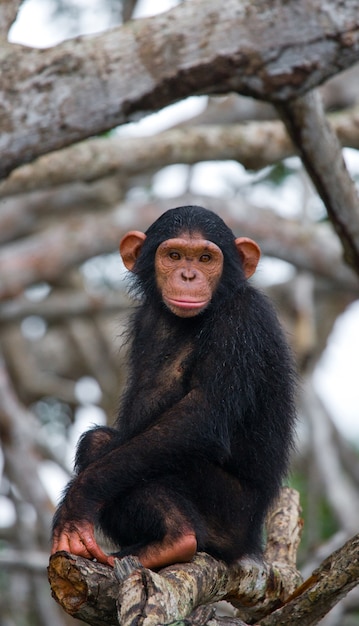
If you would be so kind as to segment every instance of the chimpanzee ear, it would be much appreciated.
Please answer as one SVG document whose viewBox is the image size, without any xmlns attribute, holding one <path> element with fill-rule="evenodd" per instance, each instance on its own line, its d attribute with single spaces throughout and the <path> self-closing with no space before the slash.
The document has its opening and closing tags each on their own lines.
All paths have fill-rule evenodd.
<svg viewBox="0 0 359 626">
<path fill-rule="evenodd" d="M 130 231 L 121 239 L 119 246 L 119 250 L 123 261 L 125 266 L 128 270 L 133 271 L 134 266 L 139 255 L 144 242 L 146 238 L 145 234 L 139 231 Z"/>
<path fill-rule="evenodd" d="M 238 251 L 241 257 L 244 273 L 246 278 L 251 277 L 254 273 L 258 264 L 260 257 L 261 253 L 260 248 L 257 243 L 250 239 L 245 237 L 240 237 L 235 240 L 235 244 Z"/>
</svg>

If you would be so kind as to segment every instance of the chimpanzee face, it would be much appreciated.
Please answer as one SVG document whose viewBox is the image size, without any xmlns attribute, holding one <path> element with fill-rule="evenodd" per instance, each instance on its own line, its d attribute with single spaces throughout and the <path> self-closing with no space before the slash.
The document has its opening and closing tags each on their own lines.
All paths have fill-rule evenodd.
<svg viewBox="0 0 359 626">
<path fill-rule="evenodd" d="M 180 317 L 192 317 L 202 312 L 209 304 L 221 278 L 223 267 L 223 254 L 220 248 L 215 244 L 202 238 L 201 235 L 195 236 L 184 234 L 182 236 L 164 241 L 157 249 L 155 260 L 156 282 L 164 303 L 174 314 Z"/>
</svg>

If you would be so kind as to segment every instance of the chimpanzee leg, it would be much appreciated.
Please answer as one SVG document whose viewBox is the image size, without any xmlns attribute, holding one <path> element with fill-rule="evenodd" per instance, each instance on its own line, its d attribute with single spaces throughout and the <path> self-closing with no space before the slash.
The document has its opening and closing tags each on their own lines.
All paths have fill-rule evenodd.
<svg viewBox="0 0 359 626">
<path fill-rule="evenodd" d="M 261 527 L 266 506 L 265 496 L 251 486 L 247 488 L 239 483 L 238 479 L 210 463 L 197 460 L 183 468 L 180 475 L 170 475 L 149 481 L 126 496 L 113 501 L 104 507 L 100 515 L 99 524 L 102 530 L 120 550 L 114 554 L 120 558 L 129 554 L 136 555 L 144 566 L 155 569 L 177 562 L 185 562 L 191 560 L 197 550 L 206 552 L 229 563 L 246 554 L 257 555 L 261 552 Z"/>
<path fill-rule="evenodd" d="M 185 562 L 191 560 L 197 549 L 197 534 L 200 530 L 201 523 L 196 518 L 196 513 L 191 504 L 176 491 L 171 490 L 167 485 L 168 479 L 160 482 L 150 482 L 145 486 L 137 489 L 127 497 L 104 508 L 100 518 L 100 525 L 105 535 L 122 548 L 114 554 L 120 558 L 129 554 L 138 556 L 142 564 L 146 567 L 156 569 L 177 562 Z"/>
<path fill-rule="evenodd" d="M 75 463 L 75 469 L 77 473 L 82 472 L 87 466 L 107 453 L 114 447 L 118 446 L 118 430 L 108 427 L 96 427 L 93 429 L 88 431 L 81 436 L 77 448 Z"/>
<path fill-rule="evenodd" d="M 144 487 L 133 492 L 111 509 L 107 518 L 106 512 L 101 521 L 101 525 L 106 533 L 121 546 L 119 556 L 130 554 L 137 555 L 142 563 L 151 568 L 162 567 L 170 563 L 190 560 L 197 550 L 206 552 L 229 563 L 245 555 L 259 555 L 262 547 L 262 536 L 261 531 L 264 513 L 267 506 L 266 496 L 252 485 L 240 484 L 239 480 L 219 467 L 198 459 L 189 464 L 178 476 L 172 475 L 150 482 Z"/>
<path fill-rule="evenodd" d="M 267 508 L 267 495 L 253 484 L 240 483 L 238 479 L 221 468 L 208 462 L 203 461 L 193 465 L 188 471 L 191 479 L 185 482 L 186 495 L 189 500 L 195 503 L 199 518 L 204 521 L 204 531 L 198 539 L 198 551 L 204 551 L 219 559 L 230 563 L 246 555 L 255 555 L 259 556 L 262 550 L 262 528 L 264 515 Z"/>
</svg>

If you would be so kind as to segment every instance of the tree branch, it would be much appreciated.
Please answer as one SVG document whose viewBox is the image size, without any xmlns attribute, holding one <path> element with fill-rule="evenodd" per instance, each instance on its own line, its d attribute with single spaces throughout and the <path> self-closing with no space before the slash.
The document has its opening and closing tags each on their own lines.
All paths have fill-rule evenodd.
<svg viewBox="0 0 359 626">
<path fill-rule="evenodd" d="M 296 553 L 302 524 L 298 521 L 299 501 L 295 491 L 285 488 L 280 501 L 267 521 L 268 540 L 265 558 L 274 560 L 269 564 L 245 560 L 230 568 L 206 554 L 197 554 L 191 563 L 167 567 L 158 574 L 138 566 L 137 560 L 130 557 L 117 561 L 115 569 L 61 552 L 51 556 L 48 572 L 53 596 L 69 614 L 95 626 L 106 624 L 127 626 L 134 623 L 149 626 L 173 623 L 187 625 L 196 624 L 216 626 L 222 624 L 237 626 L 256 623 L 262 626 L 278 626 L 289 623 L 295 626 L 311 626 L 318 623 L 325 614 L 359 582 L 359 535 L 355 536 L 325 560 L 304 583 L 300 584 L 295 567 Z M 202 606 L 225 598 L 238 608 L 238 618 L 215 618 L 213 607 Z"/>
<path fill-rule="evenodd" d="M 232 0 L 219 7 L 217 0 L 193 0 L 152 18 L 133 21 L 100 35 L 67 41 L 51 49 L 39 50 L 8 44 L 3 45 L 0 64 L 2 80 L 0 92 L 1 110 L 0 135 L 1 164 L 0 176 L 4 177 L 15 167 L 45 153 L 107 130 L 132 119 L 193 94 L 237 92 L 271 101 L 284 101 L 302 94 L 357 61 L 359 46 L 359 14 L 353 0 L 303 0 L 295 5 L 277 0 Z M 265 18 L 271 12 L 276 14 L 275 21 Z"/>
<path fill-rule="evenodd" d="M 297 153 L 288 135 L 282 122 L 273 120 L 269 122 L 251 122 L 243 124 L 192 126 L 167 130 L 154 136 L 142 137 L 114 137 L 90 139 L 38 158 L 32 163 L 14 169 L 7 179 L 0 183 L 0 197 L 53 187 L 78 181 L 91 181 L 120 172 L 126 177 L 177 163 L 192 164 L 203 161 L 236 160 L 249 170 L 258 170 L 266 166 L 274 164 Z M 359 149 L 359 107 L 345 113 L 329 115 L 328 120 L 342 146 Z"/>
<path fill-rule="evenodd" d="M 39 302 L 33 302 L 25 297 L 21 298 L 20 297 L 0 304 L 0 322 L 13 322 L 30 315 L 36 315 L 41 316 L 45 319 L 54 321 L 86 315 L 92 315 L 103 312 L 117 312 L 130 306 L 131 302 L 127 294 L 116 291 L 92 294 L 87 291 L 82 291 L 79 289 L 58 289 L 49 295 L 46 299 Z"/>
<path fill-rule="evenodd" d="M 47 540 L 52 514 L 52 506 L 45 490 L 38 478 L 37 456 L 34 447 L 35 440 L 33 435 L 36 431 L 36 421 L 33 416 L 19 401 L 12 386 L 2 355 L 0 353 L 0 436 L 5 463 L 5 469 L 8 477 L 16 486 L 24 500 L 32 504 L 37 513 L 38 534 L 43 541 L 43 545 Z"/>
<path fill-rule="evenodd" d="M 352 589 L 358 584 L 359 576 L 359 535 L 356 535 L 328 558 L 313 573 L 294 593 L 292 599 L 283 606 L 259 621 L 258 626 L 282 626 L 287 623 L 293 626 L 314 626 Z M 247 626 L 241 619 L 233 618 L 215 618 L 213 607 L 206 606 L 195 610 L 188 619 L 175 623 L 179 626 L 195 626 L 199 624 L 203 626 Z"/>
<path fill-rule="evenodd" d="M 277 107 L 298 150 L 305 166 L 316 188 L 326 207 L 329 218 L 342 243 L 346 261 L 359 275 L 359 198 L 354 184 L 349 175 L 345 165 L 339 141 L 326 120 L 319 93 L 315 91 Z"/>
<path fill-rule="evenodd" d="M 295 592 L 292 599 L 281 608 L 259 622 L 263 626 L 274 626 L 282 624 L 291 624 L 291 626 L 313 626 L 336 604 L 352 589 L 359 583 L 359 535 L 356 535 L 335 552 L 327 558 Z"/>
<path fill-rule="evenodd" d="M 115 137 L 91 139 L 39 158 L 32 163 L 15 169 L 6 180 L 0 183 L 0 197 L 37 189 L 42 189 L 79 180 L 89 181 L 118 172 L 127 176 L 155 169 L 176 163 L 194 164 L 200 161 L 223 160 L 236 160 L 249 169 L 258 169 L 278 161 L 295 153 L 282 122 L 274 122 L 251 123 L 244 125 L 214 126 L 204 126 L 172 129 L 150 137 Z"/>
<path fill-rule="evenodd" d="M 313 449 L 315 460 L 327 498 L 340 524 L 340 528 L 345 530 L 350 535 L 354 533 L 358 527 L 359 511 L 359 505 L 357 487 L 343 470 L 339 455 L 339 451 L 333 439 L 333 434 L 331 428 L 331 423 L 317 394 L 311 380 L 307 380 L 303 397 L 304 409 L 309 419 Z"/>
<path fill-rule="evenodd" d="M 0 39 L 2 37 L 6 38 L 10 29 L 10 28 L 15 21 L 19 8 L 23 1 L 24 0 L 1 0 L 0 5 Z"/>
<path fill-rule="evenodd" d="M 299 498 L 296 491 L 285 488 L 282 492 L 281 499 L 268 519 L 269 532 L 267 554 L 276 559 L 271 565 L 250 560 L 243 560 L 239 564 L 229 568 L 223 563 L 203 553 L 198 553 L 191 563 L 171 566 L 157 574 L 142 567 L 133 569 L 131 557 L 119 561 L 115 569 L 61 552 L 51 556 L 48 573 L 53 594 L 62 607 L 73 616 L 93 624 L 106 623 L 128 625 L 135 623 L 150 625 L 167 624 L 189 615 L 196 606 L 226 598 L 237 606 L 241 606 L 241 612 L 254 621 L 278 606 L 278 601 L 284 602 L 301 581 L 295 566 L 296 552 L 302 525 L 299 519 Z M 128 575 L 123 579 L 124 570 Z M 114 618 L 118 610 L 118 620 Z"/>
</svg>

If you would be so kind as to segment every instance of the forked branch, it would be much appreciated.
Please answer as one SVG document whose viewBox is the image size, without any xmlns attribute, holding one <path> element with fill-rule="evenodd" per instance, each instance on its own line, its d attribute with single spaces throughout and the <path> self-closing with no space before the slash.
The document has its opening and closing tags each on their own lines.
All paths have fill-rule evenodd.
<svg viewBox="0 0 359 626">
<path fill-rule="evenodd" d="M 173 624 L 211 626 L 246 626 L 251 623 L 260 626 L 274 626 L 289 623 L 293 626 L 313 626 L 359 582 L 359 535 L 355 536 L 326 559 L 303 584 L 295 563 L 302 527 L 298 492 L 284 487 L 279 501 L 267 520 L 267 544 L 264 562 L 245 559 L 230 568 L 205 553 L 198 553 L 190 563 L 171 566 L 156 573 L 139 566 L 135 559 L 128 557 L 117 562 L 115 569 L 61 551 L 51 557 L 48 572 L 53 596 L 67 613 L 94 626 L 111 625 L 116 626 Z M 217 617 L 212 603 L 225 599 L 239 610 L 236 618 Z"/>
</svg>

